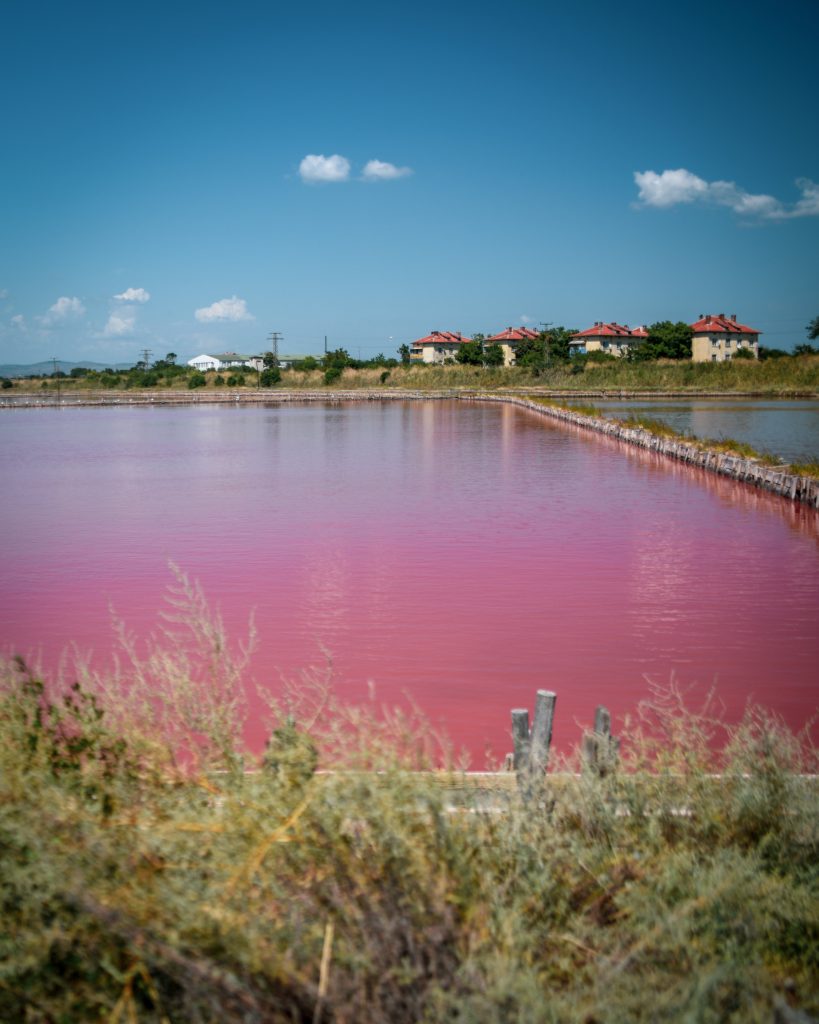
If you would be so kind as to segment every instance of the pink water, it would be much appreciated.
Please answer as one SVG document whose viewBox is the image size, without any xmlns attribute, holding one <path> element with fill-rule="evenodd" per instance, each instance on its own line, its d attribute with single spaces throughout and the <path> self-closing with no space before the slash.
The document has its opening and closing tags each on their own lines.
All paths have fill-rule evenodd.
<svg viewBox="0 0 819 1024">
<path fill-rule="evenodd" d="M 381 700 L 396 703 L 406 692 L 482 766 L 487 747 L 501 755 L 509 748 L 509 709 L 531 706 L 538 686 L 558 691 L 556 743 L 572 745 L 600 701 L 620 716 L 647 695 L 649 681 L 715 686 L 732 716 L 753 696 L 800 726 L 819 704 L 819 571 L 817 515 L 775 498 L 509 407 L 448 402 L 397 402 L 284 407 L 182 407 L 25 410 L 0 413 L 2 504 L 0 646 L 26 654 L 37 651 L 51 665 L 71 642 L 104 662 L 113 648 L 110 607 L 143 636 L 155 626 L 173 561 L 201 583 L 234 634 L 242 633 L 253 610 L 260 634 L 251 674 L 269 688 L 332 653 L 340 694 L 359 699 L 372 679 Z M 250 730 L 257 745 L 264 731 L 260 710 Z"/>
</svg>

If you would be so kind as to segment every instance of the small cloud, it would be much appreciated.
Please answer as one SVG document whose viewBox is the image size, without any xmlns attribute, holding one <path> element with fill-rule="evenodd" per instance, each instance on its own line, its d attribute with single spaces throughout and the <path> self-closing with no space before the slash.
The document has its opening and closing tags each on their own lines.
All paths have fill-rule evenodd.
<svg viewBox="0 0 819 1024">
<path fill-rule="evenodd" d="M 78 297 L 67 297 L 63 296 L 58 299 L 49 309 L 45 316 L 40 318 L 41 322 L 47 326 L 71 318 L 82 316 L 87 311 Z"/>
<path fill-rule="evenodd" d="M 0 300 L 3 300 L 9 297 L 9 293 L 8 289 L 2 288 L 0 288 Z"/>
<path fill-rule="evenodd" d="M 144 303 L 150 300 L 150 293 L 142 288 L 129 288 L 122 293 L 114 295 L 113 298 L 119 301 Z"/>
<path fill-rule="evenodd" d="M 239 321 L 255 319 L 246 308 L 246 301 L 235 296 L 220 300 L 208 306 L 196 310 L 194 315 L 200 322 L 223 321 Z"/>
<path fill-rule="evenodd" d="M 525 325 L 529 324 L 534 322 L 533 318 L 527 315 L 523 314 L 520 317 L 520 322 Z"/>
<path fill-rule="evenodd" d="M 133 333 L 136 319 L 135 314 L 128 310 L 122 310 L 115 314 L 111 314 L 101 334 L 105 337 L 121 337 L 129 335 Z"/>
<path fill-rule="evenodd" d="M 391 180 L 407 176 L 413 173 L 411 168 L 407 167 L 399 167 L 391 163 L 374 159 L 367 162 L 363 170 L 363 179 L 369 181 L 378 181 Z"/>
<path fill-rule="evenodd" d="M 334 182 L 348 181 L 350 170 L 350 162 L 344 157 L 337 154 L 327 157 L 320 155 L 311 154 L 304 157 L 299 166 L 299 173 L 303 181 L 307 183 Z"/>
<path fill-rule="evenodd" d="M 645 206 L 665 208 L 681 204 L 699 202 L 728 207 L 740 216 L 753 217 L 766 220 L 780 220 L 819 215 L 819 185 L 806 178 L 797 179 L 797 186 L 803 195 L 790 209 L 773 195 L 749 193 L 733 182 L 717 180 L 710 183 L 682 167 L 675 170 L 665 170 L 659 174 L 653 171 L 634 172 L 634 180 L 638 187 L 638 202 Z"/>
<path fill-rule="evenodd" d="M 21 330 L 26 330 L 25 318 L 23 314 L 18 314 L 11 317 L 11 323 L 17 328 Z"/>
</svg>

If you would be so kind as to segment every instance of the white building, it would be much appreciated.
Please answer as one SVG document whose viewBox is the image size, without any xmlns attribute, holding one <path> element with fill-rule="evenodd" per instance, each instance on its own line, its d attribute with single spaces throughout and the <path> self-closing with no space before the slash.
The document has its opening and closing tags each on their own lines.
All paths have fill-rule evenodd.
<svg viewBox="0 0 819 1024">
<path fill-rule="evenodd" d="M 189 360 L 186 364 L 201 372 L 205 372 L 209 370 L 223 370 L 238 367 L 244 367 L 260 371 L 264 367 L 263 358 L 257 355 L 245 355 L 234 352 L 226 352 L 213 354 L 201 354 Z"/>
</svg>

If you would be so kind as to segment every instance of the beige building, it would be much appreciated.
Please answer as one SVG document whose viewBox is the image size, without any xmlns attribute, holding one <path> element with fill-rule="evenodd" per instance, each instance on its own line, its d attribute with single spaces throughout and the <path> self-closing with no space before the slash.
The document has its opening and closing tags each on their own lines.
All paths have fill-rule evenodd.
<svg viewBox="0 0 819 1024">
<path fill-rule="evenodd" d="M 692 324 L 692 362 L 718 362 L 729 361 L 741 350 L 750 350 L 757 359 L 759 355 L 759 331 L 748 326 L 738 323 L 736 315 L 728 317 L 721 313 L 717 315 L 706 314 L 700 316 L 699 320 Z"/>
<path fill-rule="evenodd" d="M 539 335 L 537 331 L 526 327 L 510 327 L 505 330 L 484 340 L 485 346 L 496 344 L 500 345 L 504 358 L 504 366 L 510 366 L 515 364 L 517 346 L 521 341 L 538 339 Z"/>
<path fill-rule="evenodd" d="M 454 361 L 460 344 L 471 340 L 462 336 L 460 332 L 438 331 L 432 331 L 429 335 L 412 342 L 410 346 L 410 363 L 417 363 L 440 364 Z"/>
<path fill-rule="evenodd" d="M 631 347 L 648 337 L 648 333 L 644 327 L 629 328 L 628 325 L 620 325 L 615 322 L 608 323 L 596 322 L 592 327 L 572 336 L 570 347 L 574 352 L 589 353 L 596 351 L 601 351 L 616 357 L 624 356 Z"/>
</svg>

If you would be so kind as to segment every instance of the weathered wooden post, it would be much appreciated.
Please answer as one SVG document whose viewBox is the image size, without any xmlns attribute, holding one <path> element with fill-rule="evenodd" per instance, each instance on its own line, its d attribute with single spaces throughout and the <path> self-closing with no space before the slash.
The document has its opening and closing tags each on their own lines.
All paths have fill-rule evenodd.
<svg viewBox="0 0 819 1024">
<path fill-rule="evenodd" d="M 511 709 L 512 733 L 514 745 L 513 766 L 518 775 L 518 782 L 522 791 L 527 798 L 531 797 L 534 783 L 541 780 L 547 766 L 552 736 L 556 694 L 550 691 L 537 690 L 533 725 L 530 731 L 528 709 Z"/>
<path fill-rule="evenodd" d="M 511 713 L 512 721 L 512 734 L 514 746 L 514 752 L 513 767 L 516 772 L 528 771 L 530 760 L 530 734 L 528 709 L 512 709 Z"/>
<path fill-rule="evenodd" d="M 532 772 L 544 773 L 547 767 L 551 743 L 556 699 L 556 695 L 553 691 L 538 690 L 536 696 L 534 719 L 531 735 L 531 746 L 530 757 Z"/>
<path fill-rule="evenodd" d="M 595 711 L 593 732 L 584 732 L 582 739 L 581 749 L 582 759 L 587 766 L 601 776 L 605 775 L 614 768 L 620 744 L 619 739 L 611 735 L 611 713 L 603 706 L 598 706 Z"/>
</svg>

